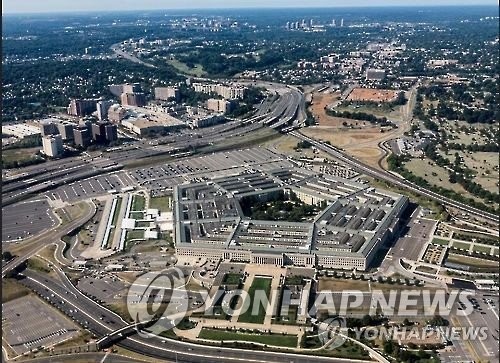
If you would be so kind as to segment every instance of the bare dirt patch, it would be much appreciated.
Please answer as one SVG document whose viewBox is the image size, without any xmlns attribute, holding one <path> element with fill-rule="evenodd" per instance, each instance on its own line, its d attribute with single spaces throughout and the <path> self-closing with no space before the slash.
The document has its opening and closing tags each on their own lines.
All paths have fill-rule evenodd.
<svg viewBox="0 0 500 363">
<path fill-rule="evenodd" d="M 335 93 L 326 94 L 322 93 L 315 93 L 312 95 L 313 99 L 313 103 L 309 108 L 312 113 L 321 126 L 326 126 L 340 128 L 344 128 L 343 123 L 352 124 L 353 120 L 345 118 L 335 117 L 327 115 L 325 111 L 325 108 L 339 100 L 340 94 L 337 92 Z M 355 121 L 359 126 L 364 127 L 371 126 L 368 122 L 359 121 Z"/>
<path fill-rule="evenodd" d="M 389 90 L 376 89 L 362 88 L 354 88 L 347 98 L 348 101 L 359 101 L 382 102 L 389 102 L 394 101 L 397 97 L 399 91 Z"/>
</svg>

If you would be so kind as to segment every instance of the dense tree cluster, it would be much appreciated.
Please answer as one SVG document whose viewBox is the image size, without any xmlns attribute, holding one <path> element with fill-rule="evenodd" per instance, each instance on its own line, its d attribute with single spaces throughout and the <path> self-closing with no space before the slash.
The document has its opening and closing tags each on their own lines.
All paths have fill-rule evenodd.
<svg viewBox="0 0 500 363">
<path fill-rule="evenodd" d="M 298 222 L 303 221 L 304 218 L 310 217 L 319 212 L 319 207 L 307 204 L 298 199 L 295 194 L 288 195 L 281 191 L 271 201 L 263 202 L 252 196 L 245 197 L 240 200 L 240 204 L 245 215 L 257 220 L 278 220 L 294 222 Z"/>
</svg>

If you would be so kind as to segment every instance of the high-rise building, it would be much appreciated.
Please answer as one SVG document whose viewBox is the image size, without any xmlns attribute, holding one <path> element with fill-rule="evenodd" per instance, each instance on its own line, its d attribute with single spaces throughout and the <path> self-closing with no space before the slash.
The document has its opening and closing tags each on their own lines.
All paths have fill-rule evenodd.
<svg viewBox="0 0 500 363">
<path fill-rule="evenodd" d="M 142 92 L 141 87 L 139 83 L 135 83 L 133 84 L 125 84 L 111 85 L 110 84 L 109 89 L 112 94 L 117 97 L 120 97 L 122 93 L 129 93 Z"/>
<path fill-rule="evenodd" d="M 57 126 L 57 122 L 54 122 L 53 119 L 46 119 L 40 121 L 40 132 L 42 137 L 50 135 L 55 135 L 59 134 L 59 131 Z"/>
<path fill-rule="evenodd" d="M 80 146 L 85 148 L 90 145 L 92 139 L 91 134 L 91 133 L 88 127 L 82 126 L 78 126 L 78 127 L 74 129 L 74 141 L 75 145 Z"/>
<path fill-rule="evenodd" d="M 105 137 L 106 141 L 110 142 L 115 141 L 118 139 L 117 130 L 117 125 L 113 124 L 109 124 L 105 125 Z"/>
<path fill-rule="evenodd" d="M 126 110 L 118 104 L 114 104 L 109 108 L 108 113 L 108 120 L 111 122 L 116 123 L 120 123 L 123 118 L 124 118 L 126 114 Z"/>
<path fill-rule="evenodd" d="M 118 137 L 117 136 L 117 126 L 108 122 L 99 122 L 92 125 L 92 138 L 98 143 L 103 143 L 107 142 L 116 141 Z"/>
<path fill-rule="evenodd" d="M 64 141 L 71 140 L 75 139 L 74 138 L 74 132 L 73 134 L 74 124 L 62 122 L 57 125 L 59 133 Z"/>
<path fill-rule="evenodd" d="M 102 100 L 98 102 L 97 103 L 96 107 L 97 109 L 97 113 L 98 119 L 102 121 L 108 119 L 108 111 L 111 106 L 114 102 L 111 100 Z"/>
<path fill-rule="evenodd" d="M 340 23 L 340 27 L 343 27 L 344 25 L 344 19 L 342 18 Z"/>
<path fill-rule="evenodd" d="M 91 114 L 96 111 L 96 107 L 98 100 L 94 99 L 72 99 L 67 109 L 68 115 L 79 116 L 86 116 Z"/>
<path fill-rule="evenodd" d="M 106 141 L 105 132 L 105 125 L 107 125 L 103 122 L 97 122 L 99 123 L 94 123 L 91 128 L 92 132 L 92 139 L 97 143 L 103 143 Z"/>
<path fill-rule="evenodd" d="M 177 102 L 180 98 L 180 92 L 179 88 L 175 87 L 157 87 L 154 89 L 155 95 L 155 99 L 159 100 L 163 100 L 165 101 L 174 98 Z"/>
<path fill-rule="evenodd" d="M 235 103 L 234 101 L 222 100 L 214 99 L 211 99 L 207 100 L 207 107 L 208 109 L 216 112 L 224 113 L 230 113 L 235 107 Z"/>
<path fill-rule="evenodd" d="M 290 28 L 290 22 L 286 22 L 286 29 L 289 30 Z"/>
<path fill-rule="evenodd" d="M 146 105 L 146 101 L 145 94 L 143 93 L 123 93 L 121 96 L 121 104 L 124 106 L 134 106 L 141 107 Z"/>
<path fill-rule="evenodd" d="M 42 138 L 43 153 L 48 156 L 53 157 L 58 157 L 62 155 L 64 151 L 62 138 L 61 135 L 50 135 Z"/>
<path fill-rule="evenodd" d="M 122 93 L 138 93 L 142 92 L 142 90 L 140 84 L 138 83 L 128 84 L 128 83 L 123 85 L 123 89 Z"/>
</svg>

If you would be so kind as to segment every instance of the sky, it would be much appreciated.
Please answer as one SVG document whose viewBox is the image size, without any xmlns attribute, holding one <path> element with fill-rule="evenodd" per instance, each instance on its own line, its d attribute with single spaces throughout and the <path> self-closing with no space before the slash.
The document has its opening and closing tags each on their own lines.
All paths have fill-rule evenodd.
<svg viewBox="0 0 500 363">
<path fill-rule="evenodd" d="M 2 13 L 9 13 L 68 12 L 75 11 L 102 11 L 125 10 L 170 9 L 234 8 L 290 7 L 324 7 L 347 6 L 386 6 L 409 5 L 427 6 L 448 5 L 498 5 L 498 0 L 402 0 L 286 0 L 203 0 L 191 0 L 185 1 L 171 0 L 59 0 L 2 0 Z"/>
</svg>

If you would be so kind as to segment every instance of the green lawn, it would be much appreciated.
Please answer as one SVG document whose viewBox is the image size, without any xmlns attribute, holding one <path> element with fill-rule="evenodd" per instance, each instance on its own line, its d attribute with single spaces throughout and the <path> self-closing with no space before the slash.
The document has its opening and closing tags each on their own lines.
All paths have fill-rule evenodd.
<svg viewBox="0 0 500 363">
<path fill-rule="evenodd" d="M 153 209 L 157 209 L 163 212 L 167 211 L 171 211 L 170 203 L 171 197 L 167 196 L 162 196 L 164 197 L 155 197 L 150 199 L 150 208 Z"/>
<path fill-rule="evenodd" d="M 452 247 L 454 247 L 460 249 L 468 250 L 470 248 L 470 244 L 466 243 L 453 241 Z"/>
<path fill-rule="evenodd" d="M 256 302 L 254 298 L 256 291 L 263 290 L 269 300 L 272 279 L 270 278 L 255 277 L 248 291 L 248 299 L 250 299 L 250 304 L 248 310 L 243 314 L 239 316 L 238 322 L 254 323 L 258 323 L 260 324 L 264 322 L 266 312 L 266 308 L 258 301 Z M 251 314 L 254 309 L 254 303 L 259 303 L 257 315 Z"/>
<path fill-rule="evenodd" d="M 172 59 L 174 60 L 168 60 L 167 63 L 171 65 L 182 73 L 199 77 L 206 75 L 206 73 L 203 69 L 202 65 L 198 64 L 195 64 L 195 68 L 189 68 L 185 63 L 181 62 L 176 59 Z"/>
<path fill-rule="evenodd" d="M 144 219 L 144 213 L 142 212 L 130 212 L 129 217 L 130 218 L 140 220 Z"/>
<path fill-rule="evenodd" d="M 144 231 L 142 230 L 132 230 L 127 232 L 125 240 L 128 241 L 133 240 L 131 239 L 143 238 L 144 236 Z"/>
<path fill-rule="evenodd" d="M 473 247 L 473 251 L 478 252 L 490 254 L 491 250 L 491 247 L 481 246 L 476 245 Z"/>
<path fill-rule="evenodd" d="M 223 284 L 234 285 L 238 285 L 240 282 L 241 277 L 242 279 L 242 274 L 234 273 L 227 273 L 228 274 L 225 274 L 222 282 Z"/>
<path fill-rule="evenodd" d="M 293 335 L 271 334 L 263 334 L 259 333 L 255 334 L 235 332 L 220 330 L 203 328 L 198 338 L 203 339 L 218 341 L 236 340 L 250 342 L 260 343 L 268 345 L 290 347 L 297 347 L 297 336 Z"/>
<path fill-rule="evenodd" d="M 138 195 L 133 195 L 132 208 L 131 206 L 132 211 L 144 211 L 145 209 L 145 198 L 143 195 L 137 194 Z"/>
<path fill-rule="evenodd" d="M 433 238 L 432 243 L 434 244 L 441 245 L 445 246 L 449 244 L 449 241 L 447 240 L 445 240 L 437 238 Z"/>
</svg>

